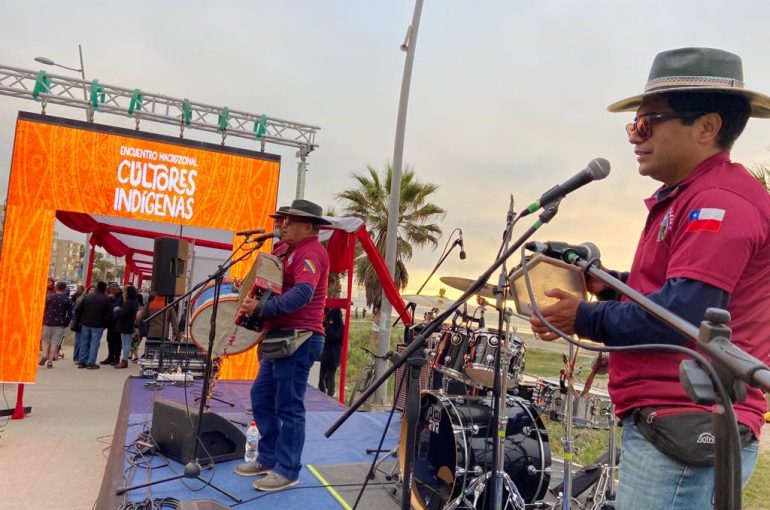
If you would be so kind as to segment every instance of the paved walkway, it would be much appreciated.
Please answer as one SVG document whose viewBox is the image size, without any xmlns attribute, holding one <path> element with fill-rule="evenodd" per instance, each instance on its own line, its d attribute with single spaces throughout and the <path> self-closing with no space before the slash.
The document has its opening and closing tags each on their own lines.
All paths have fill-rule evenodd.
<svg viewBox="0 0 770 510">
<path fill-rule="evenodd" d="M 32 407 L 32 411 L 24 420 L 10 420 L 3 428 L 6 418 L 0 419 L 0 510 L 32 509 L 81 510 L 92 508 L 97 497 L 116 420 L 124 383 L 128 375 L 138 375 L 138 365 L 131 363 L 129 369 L 119 370 L 104 366 L 98 370 L 77 369 L 72 360 L 72 347 L 65 347 L 65 358 L 54 363 L 54 368 L 39 367 L 37 383 L 25 386 L 24 405 Z M 13 407 L 15 403 L 17 384 L 4 384 L 1 391 L 9 403 L 1 402 L 0 407 Z M 103 340 L 100 350 L 100 360 L 104 357 L 108 347 Z"/>
</svg>

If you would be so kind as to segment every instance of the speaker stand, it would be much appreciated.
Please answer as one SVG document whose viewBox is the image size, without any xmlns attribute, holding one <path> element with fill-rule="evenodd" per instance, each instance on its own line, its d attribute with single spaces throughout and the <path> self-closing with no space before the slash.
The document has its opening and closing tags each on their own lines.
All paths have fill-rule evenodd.
<svg viewBox="0 0 770 510">
<path fill-rule="evenodd" d="M 190 295 L 196 290 L 210 281 L 215 282 L 211 317 L 210 321 L 209 340 L 204 372 L 203 385 L 199 402 L 199 412 L 194 434 L 195 440 L 193 452 L 193 460 L 187 463 L 182 474 L 167 478 L 129 487 L 121 487 L 116 490 L 116 495 L 122 495 L 128 491 L 184 478 L 196 478 L 236 502 L 241 503 L 241 499 L 214 485 L 210 480 L 206 480 L 200 476 L 202 469 L 198 459 L 198 447 L 201 442 L 201 437 L 200 433 L 205 409 L 206 399 L 209 389 L 212 370 L 213 348 L 216 331 L 216 321 L 221 288 L 225 274 L 230 267 L 241 260 L 248 257 L 255 250 L 250 250 L 237 259 L 227 261 L 218 267 L 217 271 L 212 275 L 176 300 L 168 303 L 164 309 L 160 310 L 146 320 L 148 321 L 158 314 L 165 311 L 169 308 Z M 213 462 L 205 468 L 213 467 Z M 261 247 L 260 243 L 255 249 Z"/>
</svg>

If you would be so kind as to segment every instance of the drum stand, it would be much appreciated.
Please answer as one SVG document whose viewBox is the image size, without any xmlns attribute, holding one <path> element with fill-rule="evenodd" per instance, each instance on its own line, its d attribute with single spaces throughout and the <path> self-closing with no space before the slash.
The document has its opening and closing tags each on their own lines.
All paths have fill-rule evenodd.
<svg viewBox="0 0 770 510">
<path fill-rule="evenodd" d="M 587 510 L 613 510 L 615 507 L 615 489 L 614 482 L 617 470 L 617 460 L 616 433 L 617 419 L 614 413 L 614 406 L 610 405 L 607 409 L 608 420 L 609 424 L 609 458 L 607 464 L 602 465 L 600 477 L 588 498 L 591 505 Z"/>
<path fill-rule="evenodd" d="M 493 407 L 493 423 L 497 429 L 493 439 L 492 470 L 481 474 L 471 481 L 461 495 L 456 498 L 447 505 L 447 510 L 454 510 L 462 503 L 475 508 L 482 493 L 489 487 L 492 496 L 491 505 L 492 510 L 502 510 L 509 507 L 519 510 L 524 510 L 525 502 L 518 489 L 504 469 L 505 454 L 504 447 L 508 421 L 506 409 L 508 369 L 512 358 L 512 352 L 509 348 L 509 339 L 512 335 L 511 331 L 510 316 L 504 306 L 504 292 L 508 281 L 505 261 L 503 261 L 495 290 L 499 312 L 498 329 L 499 333 L 498 347 L 494 362 Z M 503 241 L 500 252 L 508 252 L 510 236 L 515 219 L 513 208 L 513 196 L 511 201 L 506 220 L 506 226 L 503 236 Z M 508 490 L 508 496 L 503 500 L 503 488 Z M 467 499 L 472 493 L 473 501 Z"/>
<path fill-rule="evenodd" d="M 496 499 L 492 506 L 493 509 L 513 508 L 519 510 L 524 510 L 525 502 L 513 481 L 503 468 L 504 454 L 504 447 L 503 443 L 507 427 L 506 399 L 507 391 L 507 373 L 512 357 L 507 347 L 510 322 L 506 316 L 506 327 L 505 334 L 500 334 L 496 363 L 499 367 L 495 374 L 495 386 L 501 390 L 493 397 L 497 420 L 497 432 L 494 437 L 493 464 L 492 471 L 483 472 L 479 466 L 475 466 L 471 471 L 478 476 L 471 481 L 460 495 L 445 506 L 445 510 L 455 510 L 460 504 L 464 504 L 469 508 L 476 508 L 480 497 L 486 488 L 491 488 Z M 504 502 L 502 495 L 503 488 L 507 489 L 508 494 Z"/>
</svg>

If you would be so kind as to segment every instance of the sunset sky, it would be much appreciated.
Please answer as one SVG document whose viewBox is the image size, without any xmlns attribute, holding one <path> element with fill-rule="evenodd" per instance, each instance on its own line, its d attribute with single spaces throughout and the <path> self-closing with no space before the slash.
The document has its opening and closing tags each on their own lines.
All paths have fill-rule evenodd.
<svg viewBox="0 0 770 510">
<path fill-rule="evenodd" d="M 441 224 L 446 236 L 455 226 L 463 228 L 468 258 L 461 262 L 454 252 L 423 293 L 437 293 L 443 275 L 476 277 L 493 261 L 502 233 L 511 194 L 519 211 L 552 186 L 572 176 L 596 156 L 609 159 L 613 170 L 607 179 L 586 186 L 563 200 L 559 216 L 538 235 L 537 240 L 592 241 L 601 248 L 606 266 L 628 268 L 645 215 L 642 201 L 658 184 L 640 176 L 623 128 L 634 114 L 609 114 L 607 104 L 642 91 L 653 58 L 658 51 L 685 46 L 709 46 L 733 51 L 743 57 L 746 87 L 770 94 L 768 2 L 699 0 L 634 2 L 619 0 L 484 1 L 426 0 L 417 42 L 408 114 L 404 161 L 415 169 L 419 178 L 441 186 L 432 200 L 449 212 Z M 37 70 L 43 67 L 32 59 L 42 55 L 70 67 L 78 67 L 77 45 L 82 43 L 87 77 L 108 84 L 154 92 L 320 126 L 318 149 L 309 156 L 306 198 L 341 210 L 333 195 L 352 185 L 351 174 L 370 164 L 380 169 L 392 158 L 397 110 L 405 53 L 399 50 L 414 8 L 413 0 L 347 1 L 273 1 L 57 2 L 44 1 L 5 4 L 0 29 L 7 44 L 0 45 L 0 64 Z M 5 197 L 17 110 L 40 112 L 38 103 L 2 96 L 0 100 L 0 198 Z M 770 122 L 753 119 L 733 150 L 733 159 L 751 166 L 769 161 Z M 297 183 L 295 150 L 270 145 L 266 150 L 283 156 L 278 205 L 290 203 Z M 408 267 L 412 280 L 406 293 L 414 293 L 433 267 L 447 237 L 441 238 L 438 250 L 418 252 Z M 97 113 L 97 122 L 133 128 L 133 120 Z M 49 114 L 84 119 L 84 112 L 50 105 Z M 145 122 L 143 130 L 177 135 L 178 131 Z M 258 150 L 256 143 L 229 138 L 227 144 Z M 191 132 L 189 138 L 218 142 L 217 136 Z M 528 217 L 515 230 L 516 235 L 532 222 Z M 49 72 L 78 76 L 67 71 L 46 68 Z"/>
</svg>

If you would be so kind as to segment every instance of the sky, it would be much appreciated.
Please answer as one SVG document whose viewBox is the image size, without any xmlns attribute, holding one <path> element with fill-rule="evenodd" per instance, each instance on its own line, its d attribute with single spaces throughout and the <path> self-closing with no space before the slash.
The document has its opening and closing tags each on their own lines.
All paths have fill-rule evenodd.
<svg viewBox="0 0 770 510">
<path fill-rule="evenodd" d="M 453 252 L 422 293 L 435 294 L 442 286 L 439 276 L 477 277 L 492 263 L 500 243 L 511 196 L 517 212 L 600 156 L 609 160 L 613 169 L 606 179 L 589 184 L 563 199 L 558 216 L 539 231 L 534 239 L 597 243 L 608 268 L 628 269 L 646 215 L 642 200 L 659 185 L 637 173 L 634 155 L 623 130 L 633 113 L 611 114 L 605 110 L 610 103 L 641 92 L 656 52 L 682 46 L 707 46 L 729 50 L 743 57 L 746 88 L 770 94 L 770 69 L 768 65 L 770 2 L 691 0 L 632 2 L 624 0 L 459 1 L 426 0 L 417 37 L 403 158 L 420 179 L 440 186 L 431 200 L 448 211 L 440 223 L 444 233 L 436 250 L 419 250 L 407 265 L 411 280 L 405 294 L 414 293 L 433 268 L 452 229 L 463 228 L 467 260 L 462 260 Z M 305 198 L 341 211 L 334 194 L 353 185 L 351 175 L 371 165 L 381 170 L 393 158 L 395 130 L 405 53 L 399 50 L 414 10 L 413 0 L 204 1 L 60 2 L 43 1 L 4 4 L 0 27 L 6 43 L 0 46 L 0 64 L 35 70 L 46 67 L 32 60 L 39 55 L 77 69 L 77 44 L 82 44 L 87 79 L 252 112 L 322 127 L 316 138 L 319 148 L 310 154 Z M 0 199 L 6 195 L 16 116 L 19 110 L 39 112 L 40 103 L 0 96 Z M 753 119 L 733 149 L 732 158 L 749 166 L 770 162 L 770 121 Z M 283 157 L 278 205 L 290 203 L 295 194 L 297 161 L 294 149 L 268 144 L 267 150 Z M 96 122 L 133 128 L 133 120 L 96 113 Z M 84 119 L 83 111 L 49 105 L 48 114 Z M 144 123 L 142 130 L 177 135 L 164 126 Z M 217 143 L 215 135 L 187 131 L 187 137 Z M 256 143 L 228 138 L 227 145 L 258 149 Z M 533 216 L 518 223 L 513 236 L 518 237 L 534 220 Z M 45 69 L 60 75 L 69 71 Z"/>
</svg>

